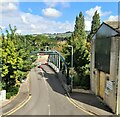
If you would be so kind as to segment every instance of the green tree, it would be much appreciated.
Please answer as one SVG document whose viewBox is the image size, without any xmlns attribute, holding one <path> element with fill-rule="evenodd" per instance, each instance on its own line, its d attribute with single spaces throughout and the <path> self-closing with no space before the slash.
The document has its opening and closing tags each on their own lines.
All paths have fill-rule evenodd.
<svg viewBox="0 0 120 117">
<path fill-rule="evenodd" d="M 33 48 L 32 47 L 32 43 L 33 37 L 31 36 L 26 36 L 18 35 L 16 32 L 16 27 L 12 28 L 10 24 L 9 26 L 9 30 L 6 30 L 6 35 L 3 34 L 3 32 L 1 37 L 2 43 L 2 76 L 2 88 L 7 90 L 7 98 L 11 98 L 9 97 L 17 93 L 18 91 L 19 86 L 21 81 L 25 78 L 26 78 L 28 71 L 32 68 L 32 64 L 33 60 L 30 54 Z"/>
<path fill-rule="evenodd" d="M 79 48 L 80 44 L 85 42 L 86 40 L 86 33 L 85 28 L 84 17 L 81 11 L 79 14 L 79 16 L 76 16 L 75 27 L 74 28 L 74 32 L 73 32 L 70 40 L 70 44 L 74 46 L 74 48 Z"/>
<path fill-rule="evenodd" d="M 85 28 L 84 16 L 83 15 L 81 11 L 79 15 L 79 16 L 76 17 L 75 25 L 74 30 L 70 39 L 68 42 L 68 44 L 72 45 L 74 49 L 74 59 L 73 63 L 74 65 L 74 69 L 77 74 L 78 75 L 73 76 L 76 84 L 73 85 L 78 85 L 79 83 L 79 86 L 85 87 L 89 88 L 89 71 L 90 55 L 89 50 L 87 46 L 88 45 L 87 42 L 87 38 Z M 70 49 L 69 51 L 67 45 L 63 51 L 67 54 L 65 55 L 66 61 L 69 61 L 68 63 L 68 65 L 70 65 L 70 61 L 69 62 L 70 59 L 71 53 Z M 78 78 L 79 76 L 79 80 Z"/>
<path fill-rule="evenodd" d="M 2 73 L 1 77 L 2 75 L 2 80 L 3 84 L 5 84 L 3 88 L 7 90 L 8 91 L 10 87 L 14 86 L 16 83 L 16 79 L 17 81 L 16 76 L 19 74 L 16 74 L 17 69 L 21 69 L 22 67 L 23 59 L 18 56 L 18 52 L 16 50 L 15 45 L 13 39 L 13 38 L 9 32 L 8 31 L 7 29 L 6 31 L 7 35 L 5 39 L 5 36 L 3 36 L 2 41 Z"/>
<path fill-rule="evenodd" d="M 88 41 L 91 41 L 91 39 L 99 27 L 100 25 L 100 17 L 98 12 L 97 14 L 97 10 L 94 14 L 93 18 L 92 19 L 91 31 L 89 35 L 88 36 Z"/>
<path fill-rule="evenodd" d="M 34 50 L 44 50 L 46 45 L 47 46 L 48 46 L 50 42 L 49 38 L 46 36 L 42 34 L 40 34 L 36 36 L 33 38 L 33 44 Z"/>
</svg>

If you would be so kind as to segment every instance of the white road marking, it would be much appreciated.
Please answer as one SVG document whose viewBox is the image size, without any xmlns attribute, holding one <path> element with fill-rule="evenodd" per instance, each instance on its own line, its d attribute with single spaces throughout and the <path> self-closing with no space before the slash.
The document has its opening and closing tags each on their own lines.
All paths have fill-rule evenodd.
<svg viewBox="0 0 120 117">
<path fill-rule="evenodd" d="M 43 77 L 44 83 L 45 81 L 45 86 L 47 90 L 48 98 L 48 111 L 49 117 L 51 115 L 50 108 L 49 99 L 50 101 L 49 96 L 49 92 L 46 79 L 47 78 Z"/>
<path fill-rule="evenodd" d="M 49 115 L 51 114 L 50 111 L 50 105 L 48 105 L 48 109 Z"/>
<path fill-rule="evenodd" d="M 47 91 L 48 91 L 48 89 L 46 79 L 44 76 L 43 79 L 44 80 Z"/>
</svg>

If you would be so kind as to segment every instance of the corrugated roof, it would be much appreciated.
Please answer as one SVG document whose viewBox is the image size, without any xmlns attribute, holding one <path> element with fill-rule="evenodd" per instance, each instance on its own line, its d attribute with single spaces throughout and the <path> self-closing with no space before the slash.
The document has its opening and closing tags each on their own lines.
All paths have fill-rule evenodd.
<svg viewBox="0 0 120 117">
<path fill-rule="evenodd" d="M 112 27 L 113 28 L 120 32 L 120 27 L 118 25 L 118 21 L 106 21 L 105 23 Z M 119 22 L 120 24 L 120 21 Z"/>
</svg>

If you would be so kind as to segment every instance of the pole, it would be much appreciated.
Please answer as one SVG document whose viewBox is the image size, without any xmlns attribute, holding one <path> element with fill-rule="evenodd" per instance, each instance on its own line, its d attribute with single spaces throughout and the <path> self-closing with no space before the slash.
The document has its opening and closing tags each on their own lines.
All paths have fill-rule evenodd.
<svg viewBox="0 0 120 117">
<path fill-rule="evenodd" d="M 71 67 L 73 67 L 73 46 L 72 45 L 68 45 L 68 47 L 71 47 Z"/>
<path fill-rule="evenodd" d="M 119 48 L 119 62 L 118 63 L 119 65 L 118 65 L 118 81 L 117 81 L 118 83 L 117 83 L 118 84 L 118 87 L 117 87 L 117 105 L 116 105 L 116 113 L 118 115 L 120 114 L 120 40 L 119 41 L 118 43 L 119 43 L 118 49 Z M 120 38 L 119 38 L 120 39 Z"/>
<path fill-rule="evenodd" d="M 60 56 L 58 54 L 59 60 L 59 71 L 60 69 Z"/>
<path fill-rule="evenodd" d="M 73 67 L 73 46 L 71 46 L 72 50 L 71 59 L 71 67 Z"/>
</svg>

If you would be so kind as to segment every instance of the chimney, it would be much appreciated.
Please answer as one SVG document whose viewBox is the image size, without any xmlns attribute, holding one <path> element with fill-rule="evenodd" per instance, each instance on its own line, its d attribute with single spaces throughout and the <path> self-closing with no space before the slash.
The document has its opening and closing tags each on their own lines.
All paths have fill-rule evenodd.
<svg viewBox="0 0 120 117">
<path fill-rule="evenodd" d="M 118 29 L 120 29 L 120 0 L 118 3 Z"/>
</svg>

